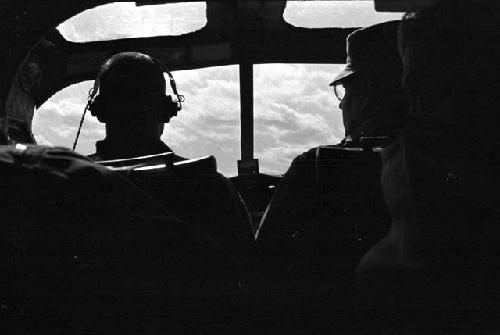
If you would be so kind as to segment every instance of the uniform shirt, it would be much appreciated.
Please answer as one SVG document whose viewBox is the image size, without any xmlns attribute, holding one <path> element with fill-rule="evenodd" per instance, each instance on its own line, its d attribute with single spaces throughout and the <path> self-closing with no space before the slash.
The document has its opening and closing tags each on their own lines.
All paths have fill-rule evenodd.
<svg viewBox="0 0 500 335">
<path fill-rule="evenodd" d="M 260 225 L 257 235 L 258 248 L 262 252 L 269 271 L 274 279 L 287 281 L 301 278 L 307 283 L 343 273 L 347 275 L 352 274 L 359 258 L 373 242 L 384 232 L 388 222 L 379 187 L 379 161 L 378 154 L 357 149 L 349 149 L 342 145 L 313 148 L 295 158 L 276 190 Z"/>
<path fill-rule="evenodd" d="M 87 156 L 95 161 L 118 159 L 122 159 L 162 153 L 167 152 L 172 152 L 172 149 L 159 139 L 149 139 L 145 140 L 141 143 L 141 147 L 136 147 L 126 143 L 106 139 L 96 142 L 96 153 Z M 173 162 L 185 160 L 183 157 L 174 155 Z"/>
</svg>

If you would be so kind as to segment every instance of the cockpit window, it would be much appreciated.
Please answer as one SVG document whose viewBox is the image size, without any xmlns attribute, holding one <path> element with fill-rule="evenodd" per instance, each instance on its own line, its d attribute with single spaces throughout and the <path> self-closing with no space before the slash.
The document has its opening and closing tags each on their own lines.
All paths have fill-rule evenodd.
<svg viewBox="0 0 500 335">
<path fill-rule="evenodd" d="M 173 3 L 159 5 L 137 6 L 132 2 L 117 2 L 96 7 L 85 11 L 60 24 L 57 28 L 66 39 L 73 42 L 84 42 L 114 40 L 124 38 L 148 37 L 186 34 L 203 28 L 207 23 L 205 2 Z"/>
<path fill-rule="evenodd" d="M 38 144 L 71 148 L 76 135 L 78 126 L 85 106 L 87 102 L 87 94 L 93 85 L 93 81 L 86 81 L 67 87 L 57 93 L 44 103 L 40 108 L 35 111 L 31 129 Z M 85 155 L 92 154 L 95 150 L 95 141 L 105 138 L 105 128 L 104 124 L 99 123 L 96 118 L 92 117 L 88 113 L 85 119 L 81 134 L 76 151 Z"/>
<path fill-rule="evenodd" d="M 177 71 L 173 73 L 180 94 L 184 95 L 186 100 L 181 111 L 165 127 L 162 140 L 173 149 L 176 154 L 188 158 L 196 158 L 213 154 L 216 158 L 219 171 L 229 176 L 237 175 L 237 167 L 236 163 L 240 155 L 240 106 L 238 66 L 234 65 L 191 70 Z M 71 148 L 76 135 L 79 122 L 87 100 L 87 94 L 94 81 L 86 81 L 66 88 L 57 93 L 40 107 L 35 113 L 33 121 L 33 133 L 38 143 Z M 76 149 L 79 153 L 86 155 L 95 153 L 95 142 L 105 138 L 105 126 L 94 117 L 87 113 Z M 172 94 L 170 87 L 166 94 Z"/>
<path fill-rule="evenodd" d="M 373 1 L 360 0 L 344 1 L 332 1 L 328 0 L 322 1 L 292 1 L 288 0 L 283 16 L 286 22 L 298 27 L 311 28 L 316 28 L 339 27 L 343 28 L 354 27 L 363 27 L 387 21 L 401 19 L 401 13 L 380 13 L 375 11 Z"/>
<path fill-rule="evenodd" d="M 333 78 L 345 67 L 341 64 L 263 64 L 254 66 L 255 144 L 255 157 L 259 159 L 260 171 L 265 173 L 278 174 L 284 173 L 289 166 L 292 159 L 302 152 L 319 145 L 336 144 L 343 138 L 344 132 L 342 124 L 342 116 L 336 99 L 329 85 Z"/>
<path fill-rule="evenodd" d="M 343 137 L 342 119 L 337 100 L 328 84 L 344 66 L 340 64 L 263 64 L 254 66 L 255 158 L 259 159 L 261 172 L 277 174 L 284 173 L 295 156 L 317 145 L 338 143 Z M 237 175 L 237 161 L 240 157 L 240 99 L 238 65 L 233 65 L 173 72 L 179 91 L 186 99 L 181 112 L 166 125 L 162 138 L 177 154 L 189 158 L 201 157 L 211 154 L 216 157 L 219 171 L 228 176 Z M 93 85 L 93 81 L 86 81 L 66 88 L 57 93 L 36 111 L 33 123 L 33 132 L 38 143 L 71 148 L 87 98 L 87 93 Z M 76 151 L 87 155 L 95 152 L 95 142 L 105 137 L 105 126 L 87 113 Z"/>
</svg>

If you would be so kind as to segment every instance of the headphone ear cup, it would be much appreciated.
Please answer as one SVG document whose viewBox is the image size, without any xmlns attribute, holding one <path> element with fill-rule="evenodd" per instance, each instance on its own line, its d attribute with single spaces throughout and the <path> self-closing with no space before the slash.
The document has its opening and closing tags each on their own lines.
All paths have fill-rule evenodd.
<svg viewBox="0 0 500 335">
<path fill-rule="evenodd" d="M 177 103 L 173 101 L 172 97 L 169 95 L 163 95 L 161 99 L 160 113 L 159 117 L 159 121 L 164 123 L 168 123 L 172 117 L 177 116 L 177 113 L 179 110 Z"/>
<path fill-rule="evenodd" d="M 106 121 L 104 103 L 103 98 L 99 95 L 97 95 L 91 103 L 90 102 L 89 109 L 90 111 L 92 116 L 97 117 L 97 118 L 100 122 L 105 123 Z"/>
</svg>

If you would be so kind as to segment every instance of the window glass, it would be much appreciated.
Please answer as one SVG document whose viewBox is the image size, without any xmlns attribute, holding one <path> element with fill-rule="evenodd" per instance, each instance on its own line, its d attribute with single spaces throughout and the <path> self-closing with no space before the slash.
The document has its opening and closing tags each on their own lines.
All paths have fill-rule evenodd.
<svg viewBox="0 0 500 335">
<path fill-rule="evenodd" d="M 193 70 L 177 71 L 173 73 L 180 94 L 184 95 L 186 100 L 182 111 L 166 125 L 161 139 L 178 154 L 187 158 L 194 158 L 211 155 L 216 157 L 219 170 L 229 177 L 237 174 L 237 161 L 240 155 L 240 115 L 238 66 L 222 66 Z M 43 144 L 71 147 L 75 138 L 79 121 L 86 103 L 88 90 L 93 86 L 93 81 L 86 81 L 66 88 L 57 93 L 36 111 L 33 123 L 33 132 L 38 143 Z M 95 152 L 95 141 L 105 138 L 105 126 L 98 121 L 88 113 L 84 123 L 76 151 L 87 155 Z M 169 87 L 167 94 L 172 94 Z"/>
<path fill-rule="evenodd" d="M 143 6 L 137 6 L 132 2 L 118 2 L 96 7 L 85 11 L 69 19 L 61 24 L 57 28 L 67 40 L 75 42 L 82 42 L 112 40 L 124 38 L 146 37 L 184 34 L 201 29 L 206 25 L 206 2 L 177 3 Z"/>
<path fill-rule="evenodd" d="M 401 19 L 402 13 L 380 13 L 375 11 L 373 1 L 360 1 L 356 0 L 348 1 L 332 1 L 328 0 L 322 1 L 291 1 L 287 1 L 285 10 L 283 15 L 286 22 L 298 27 L 313 28 L 340 27 L 344 28 L 353 27 L 363 27 L 387 21 Z"/>
<path fill-rule="evenodd" d="M 261 172 L 277 174 L 284 173 L 295 156 L 317 145 L 338 143 L 343 137 L 342 119 L 337 100 L 328 84 L 345 65 L 283 64 L 263 64 L 254 66 L 255 132 L 255 157 L 259 159 Z M 212 154 L 216 157 L 219 170 L 227 176 L 237 175 L 237 161 L 240 157 L 240 103 L 238 65 L 191 70 L 176 71 L 174 75 L 180 93 L 185 95 L 186 101 L 180 114 L 166 125 L 162 139 L 178 154 L 187 158 L 194 158 Z M 43 144 L 71 147 L 75 138 L 79 121 L 86 103 L 87 93 L 93 84 L 91 80 L 65 88 L 57 93 L 36 111 L 33 123 L 33 132 L 38 143 Z M 105 138 L 105 126 L 87 113 L 76 151 L 86 155 L 95 152 L 95 141 Z"/>
<path fill-rule="evenodd" d="M 333 79 L 346 66 L 339 64 L 265 64 L 254 66 L 255 128 L 255 157 L 259 159 L 260 169 L 263 173 L 280 174 L 285 172 L 294 157 L 303 152 L 315 146 L 338 143 L 343 137 L 344 133 L 341 113 L 338 100 L 334 96 L 333 91 L 329 84 Z"/>
<path fill-rule="evenodd" d="M 226 176 L 237 176 L 237 161 L 240 157 L 240 108 L 239 73 L 237 65 L 232 65 L 192 70 L 176 71 L 174 74 L 179 92 L 185 96 L 186 101 L 183 105 L 183 109 L 176 118 L 166 125 L 164 134 L 162 138 L 176 153 L 187 158 L 194 158 L 213 154 L 217 160 L 217 169 Z"/>
<path fill-rule="evenodd" d="M 86 81 L 68 87 L 58 92 L 48 100 L 35 112 L 32 124 L 32 130 L 38 144 L 57 146 L 61 146 L 71 148 L 75 139 L 78 127 L 84 108 L 86 104 L 89 91 L 93 85 L 93 81 Z M 101 139 L 105 137 L 105 128 L 104 124 L 99 123 L 96 118 L 90 116 L 90 111 L 86 116 L 76 151 L 86 155 L 93 153 L 95 148 L 94 144 L 96 140 Z"/>
</svg>

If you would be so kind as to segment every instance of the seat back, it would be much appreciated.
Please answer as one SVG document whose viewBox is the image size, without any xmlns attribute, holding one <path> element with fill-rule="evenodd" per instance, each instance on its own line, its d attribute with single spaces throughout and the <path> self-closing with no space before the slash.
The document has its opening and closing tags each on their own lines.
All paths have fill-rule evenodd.
<svg viewBox="0 0 500 335">
<path fill-rule="evenodd" d="M 117 167 L 114 162 L 111 169 L 117 170 L 126 175 L 132 182 L 150 195 L 177 217 L 183 221 L 194 225 L 207 233 L 226 251 L 247 265 L 257 263 L 253 233 L 248 212 L 245 205 L 237 191 L 229 180 L 217 172 L 216 158 L 209 156 L 176 162 L 165 162 L 158 164 L 158 159 L 163 160 L 169 156 L 156 157 L 152 156 L 147 159 L 149 163 L 138 166 L 137 159 L 122 160 Z"/>
<path fill-rule="evenodd" d="M 294 161 L 276 190 L 260 226 L 257 240 L 258 246 L 271 263 L 270 270 L 284 268 L 286 272 L 275 276 L 291 276 L 307 285 L 312 281 L 318 281 L 324 284 L 345 276 L 353 278 L 354 270 L 361 255 L 383 235 L 387 228 L 387 213 L 381 197 L 379 182 L 379 161 L 377 153 L 355 148 L 346 148 L 339 146 L 323 146 L 311 150 L 300 156 Z"/>
<path fill-rule="evenodd" d="M 67 150 L 35 147 L 18 150 L 3 145 L 0 150 L 1 217 L 0 232 L 0 264 L 2 275 L 0 289 L 0 313 L 2 333 L 78 333 L 181 333 L 190 329 L 204 330 L 218 323 L 228 304 L 234 305 L 243 284 L 237 265 L 204 234 L 197 229 L 178 220 L 142 191 L 120 175 Z"/>
<path fill-rule="evenodd" d="M 98 161 L 95 163 L 106 166 L 114 170 L 118 170 L 120 169 L 127 170 L 131 170 L 143 166 L 153 166 L 157 165 L 166 164 L 172 165 L 174 156 L 173 152 L 165 152 L 163 153 L 136 157 L 130 158 Z"/>
<path fill-rule="evenodd" d="M 314 179 L 317 195 L 314 211 L 314 221 L 307 222 L 303 227 L 298 229 L 295 238 L 308 246 L 309 250 L 296 250 L 297 257 L 301 257 L 302 266 L 309 264 L 303 269 L 297 268 L 297 276 L 310 276 L 314 273 L 322 273 L 328 280 L 343 277 L 353 284 L 355 270 L 359 261 L 366 251 L 382 238 L 389 228 L 388 221 L 388 213 L 382 198 L 380 187 L 380 158 L 378 153 L 357 148 L 347 148 L 335 146 L 323 146 L 316 149 Z"/>
</svg>

